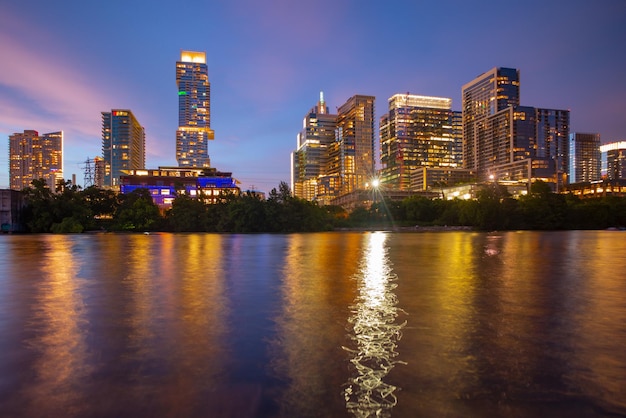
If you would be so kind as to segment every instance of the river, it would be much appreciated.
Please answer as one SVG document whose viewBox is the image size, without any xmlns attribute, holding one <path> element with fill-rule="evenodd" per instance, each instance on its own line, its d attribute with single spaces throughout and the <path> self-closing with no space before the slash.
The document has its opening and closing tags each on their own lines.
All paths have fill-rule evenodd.
<svg viewBox="0 0 626 418">
<path fill-rule="evenodd" d="M 626 231 L 588 231 L 479 233 L 466 231 L 408 233 L 378 231 L 275 235 L 159 234 L 1 235 L 0 240 L 0 417 L 466 417 L 585 417 L 626 416 Z"/>
</svg>

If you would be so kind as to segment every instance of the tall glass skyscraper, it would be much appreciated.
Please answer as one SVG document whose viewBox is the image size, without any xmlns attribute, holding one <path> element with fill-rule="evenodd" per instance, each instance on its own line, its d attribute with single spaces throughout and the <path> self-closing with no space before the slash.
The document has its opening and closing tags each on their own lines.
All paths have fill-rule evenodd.
<svg viewBox="0 0 626 418">
<path fill-rule="evenodd" d="M 600 180 L 601 176 L 601 154 L 600 149 L 601 141 L 599 133 L 580 133 L 571 133 L 569 137 L 569 166 L 570 183 L 590 182 Z"/>
<path fill-rule="evenodd" d="M 486 123 L 494 123 L 494 121 L 487 122 L 487 118 L 494 118 L 499 113 L 511 107 L 519 105 L 520 101 L 520 87 L 519 71 L 511 68 L 494 68 L 479 76 L 462 87 L 463 125 L 463 153 L 464 167 L 469 169 L 476 170 L 480 173 L 489 170 L 485 166 L 490 157 L 487 150 L 492 147 L 490 143 L 491 135 L 484 137 L 484 128 Z"/>
<path fill-rule="evenodd" d="M 309 111 L 303 121 L 303 128 L 297 136 L 297 149 L 292 154 L 292 188 L 294 196 L 311 201 L 315 200 L 327 205 L 331 196 L 327 196 L 319 186 L 319 179 L 325 172 L 328 160 L 328 147 L 335 139 L 335 133 L 338 115 L 330 114 L 322 92 L 320 92 L 320 98 L 316 106 Z"/>
<path fill-rule="evenodd" d="M 526 182 L 541 180 L 553 184 L 557 190 L 567 182 L 567 174 L 569 167 L 569 110 L 548 109 L 520 106 L 520 79 L 518 70 L 509 68 L 494 68 L 466 84 L 462 87 L 463 113 L 463 155 L 464 167 L 476 171 L 478 178 L 484 181 L 491 179 L 499 181 Z"/>
<path fill-rule="evenodd" d="M 109 187 L 119 187 L 119 179 L 122 174 L 122 170 L 141 169 L 145 168 L 145 132 L 143 127 L 139 123 L 131 111 L 123 109 L 114 109 L 110 112 L 102 112 L 102 156 L 104 160 L 105 169 L 104 178 L 104 186 Z"/>
<path fill-rule="evenodd" d="M 335 195 L 339 196 L 359 190 L 363 190 L 376 174 L 375 166 L 374 115 L 375 96 L 355 95 L 338 108 L 337 119 L 337 127 L 335 140 L 329 148 L 329 158 L 327 174 L 336 179 Z"/>
<path fill-rule="evenodd" d="M 380 119 L 381 166 L 381 183 L 392 189 L 404 191 L 412 190 L 411 177 L 413 173 L 424 168 L 461 168 L 462 150 L 462 139 L 458 123 L 459 113 L 451 110 L 451 99 L 447 98 L 401 94 L 397 94 L 389 98 L 389 112 Z"/>
<path fill-rule="evenodd" d="M 602 170 L 602 175 L 607 177 L 610 180 L 621 180 L 626 179 L 626 141 L 619 141 L 602 145 L 600 146 Z"/>
<path fill-rule="evenodd" d="M 29 186 L 33 180 L 44 179 L 49 187 L 54 190 L 58 181 L 63 179 L 63 131 L 44 134 L 40 136 L 38 132 L 33 130 L 26 130 L 22 133 L 16 133 L 9 136 L 9 161 L 10 189 L 19 190 Z"/>
<path fill-rule="evenodd" d="M 179 119 L 176 137 L 176 157 L 179 167 L 210 167 L 210 159 L 208 153 L 208 141 L 214 139 L 214 132 L 210 127 L 210 86 L 206 61 L 206 56 L 205 52 L 182 51 L 180 60 L 176 64 L 176 81 L 178 89 L 179 113 Z"/>
</svg>

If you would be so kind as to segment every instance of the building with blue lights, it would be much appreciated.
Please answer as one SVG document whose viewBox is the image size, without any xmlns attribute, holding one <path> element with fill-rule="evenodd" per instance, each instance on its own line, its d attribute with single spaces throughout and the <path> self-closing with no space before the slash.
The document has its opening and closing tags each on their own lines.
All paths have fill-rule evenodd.
<svg viewBox="0 0 626 418">
<path fill-rule="evenodd" d="M 192 198 L 200 199 L 209 204 L 217 203 L 220 199 L 227 195 L 239 195 L 240 191 L 237 180 L 232 177 L 232 173 L 226 172 L 220 172 L 213 168 L 204 168 L 159 167 L 158 169 L 134 170 L 128 170 L 120 178 L 120 193 L 127 194 L 139 189 L 147 189 L 150 193 L 155 204 L 162 210 L 170 209 L 175 198 L 180 195 L 186 195 Z"/>
</svg>

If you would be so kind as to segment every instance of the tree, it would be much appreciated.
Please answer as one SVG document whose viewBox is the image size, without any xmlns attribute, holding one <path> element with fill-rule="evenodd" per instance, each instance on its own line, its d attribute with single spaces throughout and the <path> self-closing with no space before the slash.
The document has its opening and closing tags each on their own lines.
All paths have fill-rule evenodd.
<svg viewBox="0 0 626 418">
<path fill-rule="evenodd" d="M 114 216 L 115 222 L 114 227 L 119 230 L 138 231 L 147 231 L 156 229 L 159 225 L 162 218 L 158 208 L 152 199 L 149 190 L 145 189 L 137 189 L 128 194 L 119 195 L 120 203 Z"/>
<path fill-rule="evenodd" d="M 478 191 L 478 203 L 477 222 L 476 226 L 484 230 L 491 230 L 506 229 L 509 221 L 503 209 L 501 202 L 506 198 L 510 197 L 506 187 L 497 183 L 493 183 L 486 186 Z"/>
<path fill-rule="evenodd" d="M 186 195 L 182 194 L 176 197 L 172 203 L 172 207 L 167 213 L 168 226 L 174 231 L 179 232 L 204 231 L 208 231 L 208 225 L 207 206 L 201 199 L 194 199 Z"/>
</svg>

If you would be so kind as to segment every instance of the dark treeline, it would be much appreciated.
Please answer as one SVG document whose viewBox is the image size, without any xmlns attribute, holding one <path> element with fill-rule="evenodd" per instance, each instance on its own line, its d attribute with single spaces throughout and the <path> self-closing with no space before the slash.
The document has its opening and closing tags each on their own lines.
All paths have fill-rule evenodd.
<svg viewBox="0 0 626 418">
<path fill-rule="evenodd" d="M 530 194 L 513 199 L 502 185 L 494 184 L 485 187 L 480 191 L 476 200 L 443 200 L 414 196 L 398 202 L 382 200 L 367 208 L 359 208 L 349 213 L 337 206 L 322 206 L 293 196 L 287 184 L 283 182 L 269 193 L 266 201 L 252 194 L 226 195 L 217 204 L 208 204 L 182 194 L 173 201 L 172 208 L 163 214 L 154 203 L 148 190 L 140 189 L 125 195 L 92 187 L 83 190 L 67 182 L 60 184 L 56 193 L 48 189 L 43 180 L 36 180 L 25 191 L 27 205 L 24 210 L 23 221 L 28 231 L 62 233 L 104 230 L 113 231 L 229 232 L 240 233 L 275 232 L 309 232 L 348 228 L 407 226 L 467 226 L 482 230 L 515 230 L 604 229 L 610 227 L 626 227 L 626 198 L 612 197 L 581 199 L 573 195 L 552 193 L 544 182 L 533 183 Z"/>
</svg>

